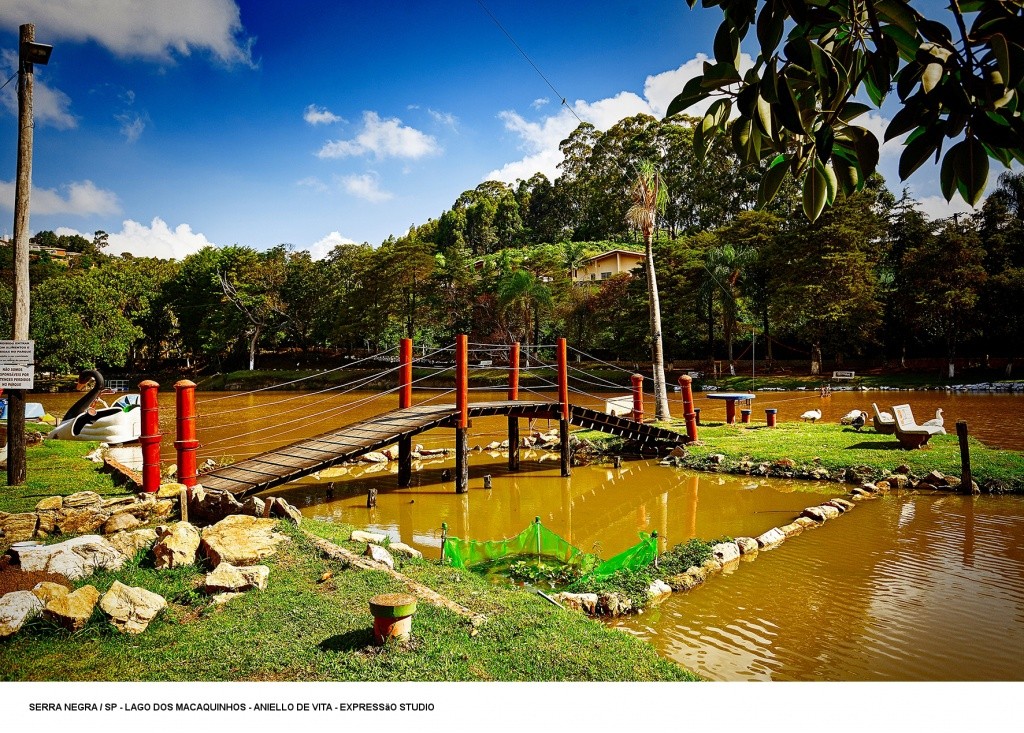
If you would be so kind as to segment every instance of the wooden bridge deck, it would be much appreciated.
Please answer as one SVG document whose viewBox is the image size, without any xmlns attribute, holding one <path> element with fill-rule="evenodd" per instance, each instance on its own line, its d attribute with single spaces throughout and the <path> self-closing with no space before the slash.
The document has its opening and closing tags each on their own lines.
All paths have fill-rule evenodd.
<svg viewBox="0 0 1024 733">
<path fill-rule="evenodd" d="M 389 412 L 302 440 L 202 475 L 199 479 L 205 488 L 225 490 L 239 496 L 249 495 L 278 486 L 395 443 L 400 440 L 437 427 L 453 427 L 459 413 L 454 405 L 420 405 Z M 648 445 L 679 444 L 685 439 L 683 435 L 570 404 L 570 424 L 626 437 Z M 512 417 L 559 419 L 560 404 L 546 401 L 500 401 L 469 403 L 468 410 L 470 417 L 505 415 Z"/>
</svg>

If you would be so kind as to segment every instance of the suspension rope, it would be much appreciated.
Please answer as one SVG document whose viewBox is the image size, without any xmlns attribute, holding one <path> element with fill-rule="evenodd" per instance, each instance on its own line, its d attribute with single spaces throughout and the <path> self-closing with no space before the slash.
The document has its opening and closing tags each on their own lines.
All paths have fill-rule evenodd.
<svg viewBox="0 0 1024 733">
<path fill-rule="evenodd" d="M 361 359 L 351 363 L 313 374 L 293 380 L 245 392 L 233 393 L 196 402 L 197 405 L 204 404 L 234 397 L 238 397 L 261 392 L 304 381 L 308 379 L 337 371 L 343 369 L 347 369 L 364 361 L 375 360 L 397 349 L 396 347 L 372 356 Z"/>
</svg>

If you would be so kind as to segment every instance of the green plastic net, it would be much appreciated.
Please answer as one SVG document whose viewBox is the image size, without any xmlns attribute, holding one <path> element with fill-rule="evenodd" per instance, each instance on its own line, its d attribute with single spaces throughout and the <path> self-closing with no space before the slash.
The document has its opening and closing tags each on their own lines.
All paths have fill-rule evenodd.
<svg viewBox="0 0 1024 733">
<path fill-rule="evenodd" d="M 657 555 L 657 535 L 640 532 L 640 542 L 608 560 L 603 561 L 595 555 L 583 552 L 541 524 L 539 518 L 514 537 L 501 540 L 481 541 L 448 536 L 443 544 L 443 561 L 454 567 L 466 569 L 497 563 L 504 560 L 519 557 L 548 558 L 577 567 L 581 576 L 605 577 L 623 569 L 634 570 L 649 566 Z"/>
</svg>

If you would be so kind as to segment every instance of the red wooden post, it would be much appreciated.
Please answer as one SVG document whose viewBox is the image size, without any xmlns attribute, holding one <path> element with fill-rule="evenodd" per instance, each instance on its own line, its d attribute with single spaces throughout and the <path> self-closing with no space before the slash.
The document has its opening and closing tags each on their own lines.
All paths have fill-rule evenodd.
<svg viewBox="0 0 1024 733">
<path fill-rule="evenodd" d="M 736 414 L 735 399 L 726 399 L 726 423 L 731 425 L 736 423 Z"/>
<path fill-rule="evenodd" d="M 777 408 L 766 408 L 766 426 L 770 428 L 776 427 L 777 413 Z"/>
<path fill-rule="evenodd" d="M 399 408 L 404 409 L 412 406 L 412 340 L 404 337 L 400 342 L 399 392 Z"/>
<path fill-rule="evenodd" d="M 633 374 L 631 377 L 632 385 L 633 407 L 632 417 L 635 422 L 643 422 L 644 409 L 643 402 L 643 383 L 644 377 L 640 374 Z"/>
<path fill-rule="evenodd" d="M 558 398 L 561 405 L 561 420 L 568 420 L 569 414 L 568 382 L 567 373 L 567 351 L 565 338 L 559 338 L 557 341 L 557 367 L 558 389 Z"/>
<path fill-rule="evenodd" d="M 468 428 L 468 338 L 466 334 L 457 335 L 456 348 L 456 405 L 459 412 L 458 423 L 458 428 Z"/>
<path fill-rule="evenodd" d="M 746 424 L 750 424 L 751 414 L 752 410 L 745 408 L 741 410 L 741 423 Z"/>
<path fill-rule="evenodd" d="M 508 399 L 510 401 L 518 400 L 520 365 L 520 344 L 516 342 L 510 345 L 509 360 L 509 376 Z"/>
<path fill-rule="evenodd" d="M 141 435 L 139 440 L 142 447 L 143 463 L 142 477 L 143 481 L 143 492 L 148 493 L 155 493 L 159 490 L 160 482 L 160 452 L 161 434 L 159 430 L 158 383 L 152 380 L 145 380 L 138 384 L 141 397 Z"/>
<path fill-rule="evenodd" d="M 692 378 L 688 375 L 683 375 L 678 378 L 678 382 L 681 388 L 684 415 L 688 440 L 693 442 L 698 440 L 698 417 L 697 412 L 694 408 L 694 402 L 692 392 Z"/>
<path fill-rule="evenodd" d="M 176 393 L 176 439 L 174 444 L 177 454 L 177 474 L 179 482 L 188 487 L 194 486 L 197 482 L 197 472 L 196 453 L 199 443 L 196 437 L 195 383 L 187 379 L 177 382 L 174 386 Z"/>
</svg>

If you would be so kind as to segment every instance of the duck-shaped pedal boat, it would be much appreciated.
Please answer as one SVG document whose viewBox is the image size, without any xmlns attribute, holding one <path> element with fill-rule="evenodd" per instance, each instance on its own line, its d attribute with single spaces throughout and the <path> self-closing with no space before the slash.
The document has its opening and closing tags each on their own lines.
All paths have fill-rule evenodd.
<svg viewBox="0 0 1024 733">
<path fill-rule="evenodd" d="M 130 442 L 138 439 L 141 434 L 141 419 L 140 398 L 139 394 L 125 394 L 108 407 L 99 397 L 105 386 L 103 376 L 97 370 L 85 370 L 79 376 L 77 389 L 84 389 L 90 381 L 94 382 L 93 387 L 65 413 L 63 420 L 50 432 L 49 437 L 55 439 L 93 441 L 115 444 Z M 96 403 L 103 405 L 97 409 Z"/>
</svg>

